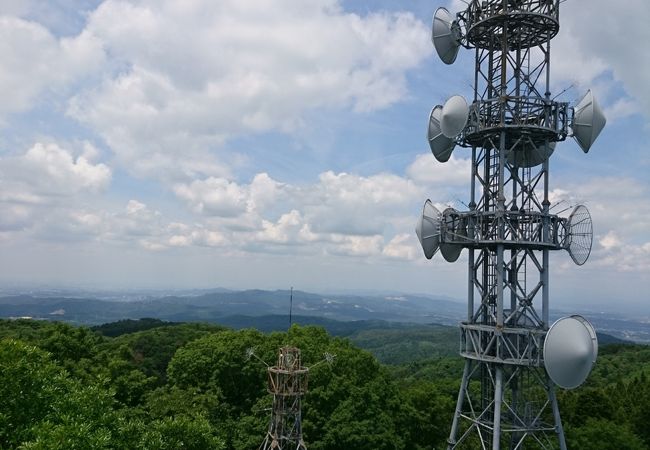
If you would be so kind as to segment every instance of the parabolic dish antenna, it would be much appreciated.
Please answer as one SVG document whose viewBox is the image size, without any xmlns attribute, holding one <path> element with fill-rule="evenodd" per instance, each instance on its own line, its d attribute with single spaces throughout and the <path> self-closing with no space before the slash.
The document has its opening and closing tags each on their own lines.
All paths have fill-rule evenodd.
<svg viewBox="0 0 650 450">
<path fill-rule="evenodd" d="M 439 7 L 434 14 L 432 26 L 432 41 L 439 57 L 444 63 L 450 65 L 455 61 L 460 47 L 461 32 L 459 24 L 454 21 L 452 16 L 448 10 L 443 7 Z"/>
<path fill-rule="evenodd" d="M 593 229 L 591 216 L 587 208 L 583 205 L 577 205 L 570 215 L 568 221 L 568 245 L 567 249 L 571 257 L 576 264 L 580 266 L 586 262 L 590 255 L 593 239 Z"/>
<path fill-rule="evenodd" d="M 455 143 L 454 140 L 447 137 L 441 132 L 440 121 L 443 107 L 441 105 L 437 105 L 432 110 L 430 116 L 427 136 L 431 150 L 435 158 L 440 162 L 444 162 L 448 161 L 455 147 Z"/>
<path fill-rule="evenodd" d="M 598 344 L 597 335 L 595 330 L 592 324 L 586 319 L 582 316 L 578 315 L 573 315 L 572 317 L 577 320 L 583 323 L 583 324 L 587 329 L 590 335 L 592 340 L 593 350 L 593 362 L 595 363 L 598 353 Z"/>
<path fill-rule="evenodd" d="M 517 147 L 517 149 L 507 154 L 507 159 L 509 163 L 516 167 L 523 168 L 531 168 L 543 163 L 555 151 L 556 142 L 548 142 L 548 149 L 545 144 L 536 147 L 531 145 L 523 146 L 523 148 Z"/>
<path fill-rule="evenodd" d="M 440 120 L 440 125 L 442 133 L 447 137 L 453 139 L 457 137 L 466 126 L 469 115 L 469 107 L 465 99 L 459 95 L 454 95 L 447 100 L 442 108 Z"/>
<path fill-rule="evenodd" d="M 573 134 L 574 138 L 586 154 L 606 124 L 606 119 L 603 112 L 592 93 L 589 89 L 584 97 L 578 102 L 574 109 L 574 114 L 572 126 Z"/>
<path fill-rule="evenodd" d="M 423 249 L 426 258 L 431 259 L 439 248 L 440 232 L 440 221 L 441 213 L 432 203 L 428 198 L 424 204 L 422 214 L 416 226 L 416 233 L 419 241 Z"/>
<path fill-rule="evenodd" d="M 578 387 L 586 380 L 597 357 L 597 339 L 594 329 L 588 321 L 580 316 L 571 316 L 558 319 L 549 329 L 546 335 L 543 351 L 544 363 L 548 375 L 555 384 L 566 389 L 572 389 Z"/>
<path fill-rule="evenodd" d="M 460 244 L 454 243 L 446 242 L 440 244 L 440 250 L 443 257 L 447 262 L 454 262 L 458 259 L 463 248 Z M 455 233 L 464 234 L 458 230 L 454 230 L 454 220 L 453 215 L 458 212 L 453 208 L 447 208 L 443 213 L 443 219 L 445 222 L 447 232 L 446 235 L 449 239 Z"/>
</svg>

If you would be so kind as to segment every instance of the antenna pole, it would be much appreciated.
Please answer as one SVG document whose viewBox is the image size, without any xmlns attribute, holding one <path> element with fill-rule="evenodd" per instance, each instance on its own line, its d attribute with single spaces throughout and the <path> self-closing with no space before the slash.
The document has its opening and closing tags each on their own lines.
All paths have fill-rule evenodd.
<svg viewBox="0 0 650 450">
<path fill-rule="evenodd" d="M 292 313 L 293 295 L 293 288 L 291 285 L 290 292 L 290 302 L 289 321 L 289 328 L 291 328 L 292 324 Z"/>
</svg>

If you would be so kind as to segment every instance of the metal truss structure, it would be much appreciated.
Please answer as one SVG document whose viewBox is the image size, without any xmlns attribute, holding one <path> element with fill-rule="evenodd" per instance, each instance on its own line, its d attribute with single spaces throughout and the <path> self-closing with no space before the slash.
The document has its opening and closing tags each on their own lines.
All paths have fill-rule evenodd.
<svg viewBox="0 0 650 450">
<path fill-rule="evenodd" d="M 271 418 L 266 436 L 258 450 L 306 450 L 306 446 L 303 440 L 302 431 L 301 403 L 302 397 L 307 393 L 308 375 L 309 369 L 302 366 L 300 349 L 293 347 L 281 347 L 279 353 L 277 365 L 268 368 L 268 392 L 273 395 L 273 402 Z"/>
<path fill-rule="evenodd" d="M 553 101 L 550 92 L 550 42 L 559 30 L 559 0 L 470 0 L 466 10 L 457 14 L 454 24 L 461 45 L 475 50 L 474 96 L 466 124 L 454 143 L 472 150 L 470 203 L 468 211 L 445 210 L 440 221 L 440 245 L 443 252 L 451 246 L 468 248 L 468 317 L 461 325 L 461 355 L 466 359 L 447 449 L 465 448 L 478 449 L 566 448 L 563 429 L 553 384 L 544 368 L 543 347 L 549 325 L 549 251 L 569 248 L 571 244 L 570 220 L 551 213 L 549 197 L 549 158 L 558 142 L 567 139 L 574 110 L 566 103 Z"/>
</svg>

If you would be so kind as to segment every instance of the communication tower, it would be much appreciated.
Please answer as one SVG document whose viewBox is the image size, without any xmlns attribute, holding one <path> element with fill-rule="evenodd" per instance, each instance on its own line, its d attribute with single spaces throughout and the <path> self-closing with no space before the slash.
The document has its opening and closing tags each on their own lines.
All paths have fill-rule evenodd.
<svg viewBox="0 0 650 450">
<path fill-rule="evenodd" d="M 277 365 L 273 366 L 267 366 L 268 380 L 267 390 L 273 397 L 271 416 L 268 429 L 264 440 L 258 450 L 306 450 L 302 432 L 302 399 L 307 392 L 309 368 L 303 366 L 300 349 L 292 346 L 283 346 L 279 350 Z M 316 364 L 312 368 L 324 362 L 332 363 L 335 356 L 325 352 L 323 360 Z M 266 365 L 263 361 L 256 356 L 253 349 L 248 349 L 247 358 L 254 357 Z"/>
<path fill-rule="evenodd" d="M 428 131 L 429 145 L 436 160 L 445 163 L 457 145 L 471 150 L 470 199 L 467 212 L 446 207 L 442 212 L 427 199 L 416 231 L 426 257 L 430 259 L 439 249 L 445 261 L 456 262 L 464 248 L 468 248 L 468 318 L 461 323 L 461 355 L 466 361 L 447 448 L 467 448 L 567 448 L 554 387 L 573 388 L 584 382 L 597 356 L 596 334 L 590 323 L 580 316 L 569 316 L 549 324 L 549 251 L 565 249 L 577 265 L 584 265 L 592 249 L 592 220 L 585 206 L 578 205 L 567 219 L 552 213 L 549 198 L 549 160 L 557 144 L 571 135 L 586 154 L 607 121 L 590 90 L 575 106 L 551 98 L 550 85 L 551 40 L 559 30 L 559 0 L 468 0 L 466 9 L 452 16 L 446 8 L 438 8 L 433 17 L 432 42 L 443 63 L 453 64 L 461 46 L 475 51 L 473 97 L 470 105 L 462 96 L 454 96 L 431 110 Z"/>
<path fill-rule="evenodd" d="M 268 368 L 268 392 L 273 395 L 272 413 L 268 431 L 259 450 L 306 450 L 306 446 L 303 440 L 301 417 L 301 399 L 307 393 L 308 375 L 308 368 L 302 367 L 300 350 L 295 347 L 282 347 L 279 352 L 277 365 Z"/>
</svg>

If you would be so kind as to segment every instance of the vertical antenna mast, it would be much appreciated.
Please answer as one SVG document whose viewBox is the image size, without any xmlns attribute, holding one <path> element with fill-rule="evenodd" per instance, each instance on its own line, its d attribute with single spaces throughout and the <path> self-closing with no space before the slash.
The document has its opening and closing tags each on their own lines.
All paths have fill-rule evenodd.
<svg viewBox="0 0 650 450">
<path fill-rule="evenodd" d="M 432 109 L 427 133 L 434 159 L 443 163 L 449 160 L 456 145 L 471 149 L 471 186 L 468 212 L 448 208 L 441 212 L 427 199 L 416 232 L 428 260 L 439 250 L 447 262 L 455 262 L 464 248 L 468 248 L 468 307 L 466 320 L 461 323 L 461 356 L 466 360 L 447 449 L 556 448 L 567 450 L 554 385 L 572 389 L 584 382 L 598 353 L 594 328 L 580 316 L 564 318 L 549 327 L 549 250 L 567 250 L 576 264 L 582 265 L 590 254 L 592 239 L 591 217 L 584 206 L 578 206 L 568 219 L 550 213 L 549 188 L 549 160 L 557 144 L 571 135 L 586 154 L 605 124 L 605 117 L 590 91 L 574 108 L 550 98 L 550 42 L 559 30 L 559 0 L 468 0 L 467 9 L 453 16 L 446 8 L 438 8 L 433 19 L 432 42 L 444 64 L 453 64 L 461 46 L 475 51 L 474 91 L 471 106 L 459 95 Z"/>
<path fill-rule="evenodd" d="M 292 324 L 292 313 L 293 295 L 293 288 L 291 285 L 290 292 L 290 302 L 289 321 L 289 328 L 291 328 Z"/>
</svg>

